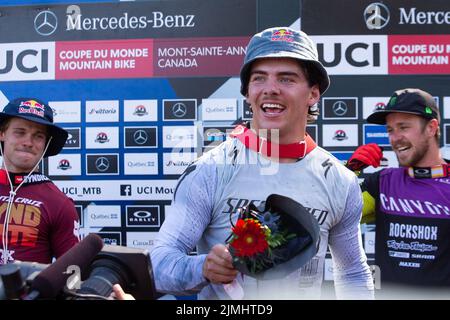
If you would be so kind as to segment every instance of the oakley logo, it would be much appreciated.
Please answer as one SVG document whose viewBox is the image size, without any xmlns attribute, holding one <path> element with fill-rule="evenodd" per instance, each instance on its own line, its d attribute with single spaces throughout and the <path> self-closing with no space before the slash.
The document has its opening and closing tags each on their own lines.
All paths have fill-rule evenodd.
<svg viewBox="0 0 450 320">
<path fill-rule="evenodd" d="M 378 3 L 373 3 L 367 6 L 364 12 L 364 17 L 366 25 L 369 30 L 378 30 L 384 28 L 388 23 L 390 18 L 390 14 L 389 10 L 386 5 L 376 2 Z"/>
<path fill-rule="evenodd" d="M 148 211 L 137 211 L 133 213 L 133 215 L 135 218 L 142 219 L 150 218 L 153 215 Z"/>
<path fill-rule="evenodd" d="M 56 15 L 51 11 L 47 10 L 44 10 L 37 14 L 34 20 L 34 26 L 37 33 L 43 36 L 48 36 L 52 34 L 56 31 L 58 23 Z"/>
</svg>

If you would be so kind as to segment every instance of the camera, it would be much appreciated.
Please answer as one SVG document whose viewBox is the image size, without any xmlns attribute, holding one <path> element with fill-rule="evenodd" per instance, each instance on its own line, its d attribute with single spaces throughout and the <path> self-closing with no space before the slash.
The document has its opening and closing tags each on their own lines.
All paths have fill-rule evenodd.
<svg viewBox="0 0 450 320">
<path fill-rule="evenodd" d="M 52 264 L 48 265 L 30 262 L 23 262 L 17 261 L 13 263 L 0 266 L 0 300 L 8 300 L 15 299 L 26 300 L 49 299 L 78 300 L 109 300 L 113 284 L 120 284 L 125 291 L 131 294 L 138 300 L 154 300 L 161 296 L 156 292 L 150 256 L 147 250 L 102 244 L 102 250 L 96 253 L 94 257 L 84 261 L 79 266 L 76 262 L 76 257 L 83 253 L 83 246 L 69 250 Z"/>
</svg>

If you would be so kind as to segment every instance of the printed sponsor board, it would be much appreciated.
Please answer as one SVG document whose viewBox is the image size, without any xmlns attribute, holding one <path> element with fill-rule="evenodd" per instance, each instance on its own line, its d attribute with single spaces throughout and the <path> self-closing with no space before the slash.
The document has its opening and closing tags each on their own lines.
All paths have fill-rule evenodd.
<svg viewBox="0 0 450 320">
<path fill-rule="evenodd" d="M 76 201 L 107 201 L 112 199 L 117 200 L 125 200 L 129 201 L 140 200 L 146 200 L 150 201 L 155 200 L 172 200 L 174 190 L 176 186 L 177 180 L 173 179 L 155 180 L 97 180 L 93 182 L 89 180 L 84 181 L 76 179 L 76 181 L 64 180 L 55 180 L 54 183 L 61 191 L 72 198 Z"/>
<path fill-rule="evenodd" d="M 119 78 L 134 78 L 149 77 L 153 75 L 153 39 L 129 39 L 127 40 L 103 40 L 87 41 L 65 42 L 56 42 L 56 59 L 55 63 L 56 67 L 56 79 Z"/>
</svg>

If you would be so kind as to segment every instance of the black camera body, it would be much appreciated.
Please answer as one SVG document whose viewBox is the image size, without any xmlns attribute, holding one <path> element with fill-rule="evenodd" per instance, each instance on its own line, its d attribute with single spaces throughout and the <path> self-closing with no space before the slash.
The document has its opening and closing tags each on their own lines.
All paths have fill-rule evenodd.
<svg viewBox="0 0 450 320">
<path fill-rule="evenodd" d="M 66 284 L 61 288 L 59 293 L 55 299 L 76 300 L 85 300 L 108 299 L 112 291 L 113 284 L 120 284 L 125 291 L 140 300 L 153 300 L 161 296 L 156 292 L 150 256 L 148 250 L 109 245 L 104 245 L 102 249 L 94 258 L 88 267 L 83 269 L 80 275 L 72 274 L 68 271 Z M 11 264 L 0 266 L 0 273 L 2 281 L 0 281 L 0 300 L 17 299 L 23 299 L 28 300 L 33 299 L 32 294 L 33 281 L 39 274 L 51 265 L 17 261 Z M 83 280 L 72 288 L 67 285 L 72 278 Z M 39 299 L 39 295 L 34 298 Z"/>
</svg>

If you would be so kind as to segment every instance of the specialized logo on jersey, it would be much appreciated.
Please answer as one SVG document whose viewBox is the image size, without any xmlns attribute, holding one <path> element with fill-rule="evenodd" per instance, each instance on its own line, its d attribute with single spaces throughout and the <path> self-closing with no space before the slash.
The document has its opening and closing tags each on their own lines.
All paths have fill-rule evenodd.
<svg viewBox="0 0 450 320">
<path fill-rule="evenodd" d="M 265 204 L 265 200 L 260 200 L 244 199 L 232 198 L 228 198 L 226 201 L 226 205 L 222 212 L 228 214 L 237 213 L 237 209 L 241 208 L 248 205 L 252 204 L 258 207 L 264 208 Z"/>
<path fill-rule="evenodd" d="M 252 204 L 255 206 L 263 209 L 265 206 L 265 200 L 250 199 L 228 198 L 225 203 L 224 210 L 223 208 L 222 213 L 227 214 L 232 214 L 237 213 L 238 209 Z M 317 219 L 319 225 L 323 224 L 328 216 L 329 212 L 326 210 L 316 208 L 306 207 L 305 205 L 305 209 Z"/>
<path fill-rule="evenodd" d="M 326 179 L 329 170 L 332 166 L 333 164 L 331 163 L 329 158 L 327 159 L 322 163 L 322 167 L 326 168 L 325 169 L 324 175 Z"/>
</svg>

